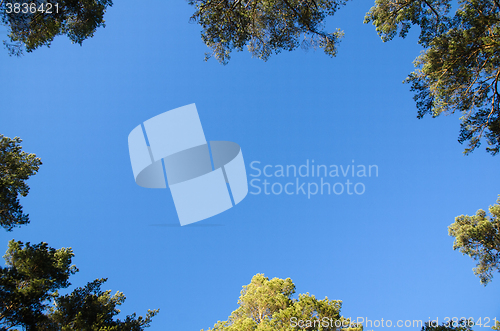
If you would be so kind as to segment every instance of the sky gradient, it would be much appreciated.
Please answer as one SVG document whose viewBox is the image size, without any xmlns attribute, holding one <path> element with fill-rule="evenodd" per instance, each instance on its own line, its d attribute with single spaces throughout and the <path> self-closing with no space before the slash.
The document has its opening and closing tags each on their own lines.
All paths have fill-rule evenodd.
<svg viewBox="0 0 500 331">
<path fill-rule="evenodd" d="M 18 58 L 9 57 L 6 51 L 0 53 L 2 75 L 0 132 L 8 137 L 21 136 L 23 149 L 40 157 L 43 163 L 38 174 L 29 180 L 30 194 L 21 201 L 32 223 L 0 235 L 5 251 L 10 238 L 34 243 L 45 241 L 53 248 L 72 247 L 79 273 L 71 277 L 72 289 L 100 277 L 110 278 L 103 288 L 124 292 L 127 298 L 121 316 L 135 312 L 144 315 L 147 309 L 161 308 L 149 330 L 200 330 L 228 317 L 236 308 L 240 290 L 257 273 L 294 280 L 298 293 L 310 293 L 319 298 L 343 299 L 342 315 L 392 321 L 451 317 L 500 318 L 500 278 L 497 273 L 486 288 L 472 272 L 475 262 L 452 249 L 453 240 L 446 231 L 457 215 L 472 214 L 493 204 L 500 193 L 499 156 L 493 157 L 484 151 L 484 145 L 467 157 L 461 153 L 466 146 L 458 144 L 459 114 L 419 120 L 409 85 L 402 84 L 420 50 L 415 29 L 405 38 L 382 43 L 373 26 L 361 23 L 372 1 L 351 2 L 327 22 L 327 30 L 344 29 L 345 35 L 336 58 L 330 58 L 318 50 L 300 50 L 273 56 L 265 63 L 246 52 L 234 53 L 228 66 L 219 65 L 216 60 L 202 61 L 207 50 L 200 37 L 200 27 L 188 22 L 194 8 L 181 1 L 117 1 L 105 16 L 107 26 L 80 47 L 59 36 L 50 48 L 42 48 Z M 157 114 L 195 102 L 207 140 L 229 140 L 241 145 L 249 181 L 256 172 L 249 165 L 256 160 L 262 165 L 303 165 L 308 161 L 328 165 L 378 165 L 378 176 L 359 179 L 366 187 L 364 194 L 316 195 L 248 195 L 240 204 L 223 213 L 193 225 L 180 227 L 169 189 L 144 189 L 134 183 L 127 144 L 128 133 L 136 126 Z M 297 178 L 268 178 L 283 185 Z M 326 178 L 332 183 L 346 179 Z"/>
</svg>

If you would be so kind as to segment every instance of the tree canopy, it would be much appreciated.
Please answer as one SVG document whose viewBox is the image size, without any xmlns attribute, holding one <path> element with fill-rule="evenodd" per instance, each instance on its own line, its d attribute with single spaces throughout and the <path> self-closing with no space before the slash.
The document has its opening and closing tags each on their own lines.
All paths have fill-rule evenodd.
<svg viewBox="0 0 500 331">
<path fill-rule="evenodd" d="M 76 267 L 71 265 L 71 259 L 74 255 L 70 249 L 64 249 L 56 250 L 47 246 L 46 242 L 35 245 L 25 244 L 12 240 L 4 257 L 7 267 L 0 267 L 0 325 L 8 329 L 17 325 L 23 325 L 32 330 L 38 324 L 46 322 L 47 318 L 43 313 L 48 307 L 47 301 L 57 295 L 57 289 L 69 287 L 68 277 L 77 271 Z"/>
<path fill-rule="evenodd" d="M 490 217 L 487 216 L 485 211 L 480 209 L 476 214 L 472 216 L 462 215 L 455 218 L 455 222 L 449 226 L 449 235 L 455 237 L 453 248 L 472 258 L 478 262 L 474 269 L 474 273 L 479 276 L 481 283 L 485 285 L 492 280 L 494 271 L 500 271 L 500 195 L 496 204 L 489 207 Z"/>
<path fill-rule="evenodd" d="M 424 52 L 415 61 L 416 70 L 405 81 L 411 84 L 411 90 L 415 92 L 414 98 L 417 105 L 419 119 L 427 113 L 435 117 L 441 114 L 460 113 L 462 122 L 459 137 L 459 143 L 469 142 L 464 154 L 470 153 L 480 145 L 482 137 L 488 144 L 486 150 L 495 156 L 500 150 L 500 95 L 498 89 L 498 83 L 500 76 L 500 2 L 496 0 L 459 0 L 459 8 L 451 15 L 451 0 L 376 0 L 375 5 L 365 17 L 365 23 L 373 22 L 383 41 L 391 40 L 397 34 L 404 38 L 413 24 L 420 27 L 419 44 L 424 47 Z"/>
<path fill-rule="evenodd" d="M 28 331 L 35 330 L 60 331 L 78 330 L 91 331 L 95 330 L 108 331 L 140 331 L 149 326 L 153 317 L 157 314 L 159 310 L 149 310 L 144 317 L 134 314 L 126 316 L 124 320 L 113 318 L 121 312 L 118 308 L 125 300 L 125 296 L 119 292 L 111 296 L 111 291 L 101 291 L 100 287 L 107 279 L 96 279 L 82 288 L 78 288 L 69 294 L 60 296 L 58 290 L 70 287 L 69 277 L 79 271 L 71 262 L 74 254 L 71 248 L 53 249 L 44 242 L 34 245 L 20 241 L 10 240 L 5 257 L 6 267 L 0 267 L 0 330 L 11 330 L 15 327 L 21 327 Z M 14 226 L 28 223 L 28 215 L 23 214 L 22 207 L 19 202 L 18 194 L 27 196 L 29 189 L 25 181 L 37 172 L 42 162 L 33 154 L 28 154 L 22 150 L 20 137 L 13 139 L 0 135 L 0 224 L 9 232 Z"/>
<path fill-rule="evenodd" d="M 0 18 L 2 23 L 9 28 L 9 41 L 3 41 L 11 55 L 21 55 L 24 49 L 28 52 L 32 51 L 43 45 L 49 46 L 56 35 L 67 35 L 72 42 L 80 44 L 86 39 L 93 36 L 97 28 L 105 25 L 104 17 L 107 7 L 112 6 L 112 0 L 32 0 L 28 2 L 19 0 L 0 0 Z"/>
<path fill-rule="evenodd" d="M 291 51 L 299 47 L 318 47 L 323 49 L 325 53 L 335 57 L 337 50 L 336 46 L 344 33 L 339 30 L 330 33 L 323 31 L 325 18 L 333 15 L 348 0 L 236 0 L 230 1 L 188 0 L 197 9 L 190 19 L 200 24 L 202 28 L 202 38 L 206 45 L 212 49 L 212 55 L 221 63 L 226 64 L 230 58 L 230 54 L 233 50 L 242 51 L 244 46 L 247 46 L 252 55 L 266 61 L 271 54 L 283 51 Z M 207 54 L 206 58 L 212 56 Z"/>
<path fill-rule="evenodd" d="M 500 95 L 498 89 L 498 81 L 500 77 L 500 0 L 459 0 L 459 8 L 451 14 L 451 0 L 376 0 L 375 5 L 365 16 L 365 23 L 372 22 L 384 42 L 397 36 L 406 37 L 412 25 L 420 27 L 419 44 L 424 47 L 425 52 L 415 60 L 416 70 L 408 76 L 406 82 L 411 84 L 420 119 L 427 113 L 434 117 L 444 114 L 460 112 L 462 121 L 458 139 L 460 143 L 468 143 L 463 153 L 467 154 L 478 148 L 484 139 L 488 145 L 486 150 L 495 156 L 500 150 Z M 213 52 L 205 57 L 213 56 L 224 65 L 228 62 L 232 51 L 241 51 L 245 45 L 254 56 L 267 60 L 271 54 L 287 50 L 291 51 L 299 47 L 320 47 L 330 56 L 336 56 L 338 42 L 344 34 L 340 30 L 330 33 L 323 31 L 326 18 L 332 16 L 348 0 L 226 0 L 222 1 L 202 0 L 188 0 L 197 9 L 190 19 L 202 26 L 202 39 Z"/>
<path fill-rule="evenodd" d="M 451 0 L 376 0 L 375 5 L 365 16 L 365 23 L 373 22 L 383 41 L 392 40 L 397 34 L 404 38 L 412 26 L 420 27 L 419 43 L 426 51 L 415 60 L 416 70 L 408 76 L 406 81 L 414 92 L 419 119 L 428 114 L 434 117 L 444 114 L 460 112 L 462 121 L 458 139 L 460 143 L 467 143 L 464 153 L 470 153 L 486 140 L 488 152 L 494 155 L 500 151 L 500 94 L 498 90 L 498 81 L 500 77 L 500 0 L 459 0 L 459 8 L 452 14 Z M 337 46 L 343 35 L 341 30 L 330 32 L 324 31 L 326 19 L 334 15 L 339 8 L 346 4 L 347 0 L 187 0 L 196 9 L 190 19 L 202 26 L 201 36 L 204 42 L 213 52 L 205 57 L 213 56 L 224 65 L 229 62 L 231 51 L 242 51 L 245 46 L 256 57 L 266 60 L 274 53 L 294 50 L 299 47 L 320 47 L 327 55 L 336 56 Z M 112 6 L 112 0 L 63 0 L 56 2 L 37 0 L 30 2 L 37 6 L 24 7 L 25 3 L 19 0 L 0 0 L 0 14 L 2 23 L 8 27 L 10 40 L 4 43 L 12 54 L 21 54 L 24 47 L 28 53 L 43 45 L 49 46 L 56 35 L 66 35 L 75 43 L 81 44 L 85 39 L 92 37 L 98 27 L 104 26 L 104 15 L 107 7 Z M 54 8 L 50 13 L 46 10 L 47 4 Z"/>
<path fill-rule="evenodd" d="M 316 299 L 314 295 L 306 294 L 300 294 L 298 299 L 291 298 L 295 292 L 295 286 L 290 278 L 284 279 L 274 278 L 270 280 L 262 274 L 257 274 L 252 279 L 250 284 L 243 287 L 238 303 L 240 307 L 230 315 L 227 321 L 219 321 L 211 328 L 206 331 L 248 331 L 252 330 L 267 331 L 304 329 L 302 330 L 317 330 L 320 326 L 323 331 L 344 329 L 351 331 L 361 331 L 361 328 L 339 314 L 343 301 L 326 299 L 320 300 Z"/>
<path fill-rule="evenodd" d="M 137 319 L 135 314 L 127 316 L 123 321 L 112 319 L 121 311 L 116 308 L 126 300 L 123 293 L 118 292 L 114 295 L 110 295 L 110 291 L 101 291 L 100 287 L 107 279 L 98 279 L 88 283 L 85 287 L 76 289 L 69 294 L 62 296 L 58 295 L 58 290 L 69 287 L 69 277 L 79 270 L 71 262 L 74 255 L 71 248 L 62 248 L 57 250 L 49 247 L 47 243 L 32 245 L 12 240 L 5 255 L 6 267 L 0 267 L 0 329 L 5 330 L 18 326 L 31 330 L 86 330 L 129 331 L 142 330 L 149 325 L 153 316 L 157 314 L 158 310 L 149 310 L 145 317 L 139 316 Z"/>
<path fill-rule="evenodd" d="M 29 187 L 26 182 L 30 176 L 36 174 L 42 162 L 35 154 L 29 154 L 23 151 L 20 143 L 23 141 L 17 137 L 11 139 L 0 134 L 0 225 L 8 231 L 11 231 L 14 227 L 29 223 L 29 215 L 23 213 L 23 209 L 19 200 L 19 196 L 26 196 L 29 192 Z"/>
<path fill-rule="evenodd" d="M 420 118 L 427 114 L 435 117 L 443 114 L 460 113 L 462 122 L 458 139 L 460 143 L 467 143 L 464 153 L 468 154 L 480 146 L 482 140 L 487 142 L 487 151 L 495 156 L 500 150 L 500 94 L 498 90 L 498 81 L 500 77 L 500 0 L 459 0 L 459 8 L 451 14 L 451 0 L 376 0 L 375 5 L 365 16 L 365 23 L 373 22 L 383 41 L 392 40 L 397 34 L 404 38 L 412 26 L 420 27 L 419 42 L 426 51 L 415 60 L 416 69 L 405 81 L 411 85 Z M 294 50 L 299 47 L 320 47 L 327 55 L 336 56 L 337 46 L 343 35 L 341 30 L 330 32 L 324 31 L 326 19 L 334 15 L 339 8 L 346 4 L 347 0 L 187 0 L 196 9 L 190 19 L 202 26 L 201 36 L 204 42 L 213 52 L 205 57 L 213 56 L 224 65 L 229 62 L 231 51 L 242 51 L 245 46 L 256 57 L 266 60 L 274 53 Z M 62 0 L 57 2 L 58 9 L 48 13 L 43 4 L 54 6 L 56 2 L 37 0 L 33 2 L 37 6 L 24 8 L 21 0 L 0 0 L 0 12 L 2 23 L 10 28 L 9 41 L 4 43 L 12 54 L 20 54 L 24 48 L 29 52 L 43 45 L 50 45 L 55 36 L 65 34 L 75 43 L 81 44 L 85 39 L 92 37 L 98 27 L 104 26 L 104 12 L 112 4 L 112 0 Z M 18 12 L 11 11 L 16 5 Z"/>
</svg>

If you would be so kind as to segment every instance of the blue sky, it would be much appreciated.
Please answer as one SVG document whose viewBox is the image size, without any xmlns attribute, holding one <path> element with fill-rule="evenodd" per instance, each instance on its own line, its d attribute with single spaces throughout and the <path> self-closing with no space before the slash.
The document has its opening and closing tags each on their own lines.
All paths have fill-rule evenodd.
<svg viewBox="0 0 500 331">
<path fill-rule="evenodd" d="M 452 250 L 453 239 L 447 235 L 447 226 L 460 214 L 471 214 L 494 203 L 499 193 L 499 157 L 492 157 L 481 148 L 468 157 L 461 155 L 464 147 L 458 143 L 459 115 L 418 120 L 409 86 L 401 83 L 413 67 L 412 62 L 419 53 L 416 29 L 405 39 L 383 44 L 372 26 L 361 23 L 372 1 L 351 2 L 326 24 L 330 30 L 340 27 L 346 33 L 335 59 L 313 50 L 282 53 L 265 62 L 252 57 L 248 52 L 235 53 L 226 67 L 213 60 L 203 61 L 206 46 L 201 42 L 199 26 L 187 22 L 193 10 L 185 1 L 118 1 L 105 15 L 107 26 L 80 47 L 59 36 L 50 48 L 42 48 L 17 59 L 0 52 L 2 77 L 0 133 L 10 137 L 20 136 L 26 151 L 36 153 L 44 163 L 37 175 L 28 181 L 32 191 L 22 202 L 31 219 L 31 224 L 0 235 L 5 246 L 11 238 L 34 243 L 44 241 L 54 248 L 72 247 L 79 272 L 71 280 L 74 288 L 101 276 L 110 278 L 103 288 L 124 292 L 127 298 L 121 312 L 144 314 L 148 308 L 161 310 L 149 330 L 200 330 L 226 318 L 236 308 L 240 290 L 257 273 L 294 280 L 298 292 L 343 300 L 342 315 L 392 321 L 451 317 L 500 318 L 498 273 L 491 284 L 484 288 L 472 272 L 474 261 Z M 363 195 L 316 195 L 309 199 L 302 195 L 249 195 L 235 208 L 191 226 L 180 227 L 170 191 L 141 188 L 134 183 L 126 139 L 134 127 L 157 114 L 195 102 L 208 140 L 232 140 L 241 146 L 248 174 L 255 174 L 249 163 L 260 160 L 261 165 L 301 165 L 314 159 L 316 164 L 337 165 L 361 164 L 378 166 L 379 176 L 362 179 L 367 189 Z M 289 179 L 270 179 L 285 184 Z"/>
</svg>

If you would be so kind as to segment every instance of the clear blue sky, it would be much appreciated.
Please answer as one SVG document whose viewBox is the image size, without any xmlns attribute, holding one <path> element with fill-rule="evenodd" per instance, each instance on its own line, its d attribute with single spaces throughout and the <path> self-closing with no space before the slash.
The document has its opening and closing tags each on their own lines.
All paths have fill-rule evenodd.
<svg viewBox="0 0 500 331">
<path fill-rule="evenodd" d="M 499 317 L 500 274 L 485 288 L 471 272 L 475 262 L 452 249 L 453 239 L 447 235 L 447 226 L 460 214 L 471 214 L 494 203 L 500 193 L 499 156 L 492 157 L 481 148 L 468 157 L 462 155 L 463 146 L 458 143 L 459 115 L 418 120 L 409 86 L 402 84 L 420 50 L 416 42 L 417 29 L 406 39 L 383 44 L 372 26 L 361 23 L 372 1 L 351 2 L 327 23 L 330 30 L 340 27 L 346 32 L 337 58 L 329 58 L 320 51 L 297 51 L 273 56 L 267 63 L 251 57 L 248 52 L 236 53 L 227 66 L 203 59 L 206 46 L 201 42 L 199 26 L 187 22 L 193 10 L 185 1 L 117 1 L 105 16 L 107 25 L 80 47 L 59 36 L 50 48 L 43 48 L 17 59 L 0 52 L 2 76 L 0 134 L 22 137 L 24 150 L 38 154 L 44 163 L 38 174 L 29 181 L 31 192 L 22 202 L 32 223 L 10 233 L 0 232 L 4 252 L 10 239 L 34 242 L 46 241 L 54 248 L 72 247 L 76 255 L 73 261 L 81 271 L 71 279 L 74 288 L 101 276 L 110 278 L 103 288 L 124 292 L 127 298 L 121 312 L 144 314 L 149 307 L 162 309 L 149 330 L 200 330 L 226 318 L 237 306 L 240 289 L 257 273 L 294 280 L 298 293 L 310 292 L 318 297 L 343 300 L 343 316 L 398 320 L 455 317 Z M 127 136 L 134 127 L 159 113 L 196 102 L 207 140 L 232 140 L 241 146 L 249 175 L 256 172 L 249 167 L 252 160 L 271 165 L 304 164 L 308 159 L 316 164 L 337 165 L 361 164 L 378 166 L 379 176 L 360 180 L 367 186 L 364 195 L 316 195 L 309 199 L 302 195 L 249 195 L 236 207 L 192 226 L 180 227 L 169 190 L 144 189 L 135 184 L 128 154 Z M 269 178 L 284 185 L 289 179 Z M 328 178 L 333 183 L 345 179 Z"/>
</svg>

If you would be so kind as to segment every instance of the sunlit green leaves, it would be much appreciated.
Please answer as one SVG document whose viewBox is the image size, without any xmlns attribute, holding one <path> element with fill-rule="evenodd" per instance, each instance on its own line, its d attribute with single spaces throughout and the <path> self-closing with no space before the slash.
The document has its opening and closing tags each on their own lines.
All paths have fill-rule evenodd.
<svg viewBox="0 0 500 331">
<path fill-rule="evenodd" d="M 472 216 L 462 215 L 455 218 L 455 222 L 449 226 L 449 234 L 455 238 L 453 249 L 458 250 L 464 254 L 469 256 L 478 262 L 473 272 L 480 277 L 481 283 L 486 284 L 492 280 L 494 271 L 500 271 L 500 195 L 497 202 L 497 204 L 489 207 L 490 217 L 487 216 L 485 211 L 480 209 L 476 214 Z"/>
<path fill-rule="evenodd" d="M 398 34 L 404 38 L 413 24 L 421 27 L 420 43 L 426 45 L 435 37 L 437 33 L 445 31 L 450 20 L 447 15 L 451 7 L 448 0 L 376 0 L 375 5 L 365 16 L 365 23 L 373 23 L 376 27 L 377 32 L 381 37 L 384 42 L 392 39 Z"/>
<path fill-rule="evenodd" d="M 251 331 L 256 330 L 260 331 L 310 330 L 319 330 L 318 327 L 324 331 L 332 330 L 361 331 L 362 327 L 356 325 L 349 320 L 341 317 L 340 312 L 342 301 L 325 299 L 321 300 L 316 299 L 314 295 L 306 294 L 300 294 L 298 299 L 291 298 L 295 292 L 295 286 L 290 278 L 284 279 L 274 278 L 270 280 L 262 274 L 257 274 L 252 279 L 251 283 L 243 287 L 238 303 L 240 307 L 232 313 L 227 321 L 220 321 L 207 331 Z"/>
<path fill-rule="evenodd" d="M 411 90 L 415 92 L 415 100 L 417 105 L 419 119 L 427 113 L 434 117 L 442 114 L 460 113 L 462 121 L 459 139 L 460 143 L 469 143 L 464 153 L 470 153 L 479 146 L 483 138 L 488 143 L 487 151 L 494 155 L 500 151 L 500 95 L 498 89 L 498 80 L 500 76 L 500 3 L 496 0 L 459 0 L 459 7 L 452 17 L 449 13 L 451 7 L 450 0 L 377 0 L 375 5 L 365 17 L 365 23 L 372 22 L 384 41 L 390 40 L 399 32 L 400 36 L 405 37 L 410 27 L 415 24 L 421 28 L 419 42 L 426 50 L 415 62 L 416 69 L 405 81 L 411 84 Z"/>
<path fill-rule="evenodd" d="M 206 45 L 212 49 L 212 54 L 207 54 L 206 59 L 213 55 L 221 63 L 226 64 L 230 58 L 230 54 L 233 50 L 240 51 L 246 46 L 253 56 L 266 60 L 274 53 L 276 54 L 282 51 L 291 51 L 299 47 L 318 47 L 323 49 L 325 53 L 331 56 L 335 56 L 337 51 L 336 46 L 344 33 L 339 30 L 329 33 L 323 31 L 324 20 L 335 13 L 341 6 L 345 4 L 346 0 L 191 0 L 188 2 L 197 9 L 190 19 L 202 25 L 202 38 Z"/>
</svg>

